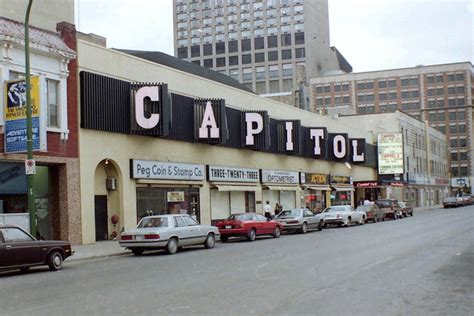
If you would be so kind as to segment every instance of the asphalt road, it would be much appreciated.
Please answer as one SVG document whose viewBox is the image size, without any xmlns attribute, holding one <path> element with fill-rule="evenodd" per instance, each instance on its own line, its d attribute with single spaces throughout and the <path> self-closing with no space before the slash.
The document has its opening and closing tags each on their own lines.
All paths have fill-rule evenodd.
<svg viewBox="0 0 474 316">
<path fill-rule="evenodd" d="M 421 211 L 411 218 L 347 228 L 331 228 L 302 235 L 283 235 L 280 239 L 260 238 L 253 242 L 240 241 L 217 245 L 212 251 L 197 247 L 186 249 L 175 255 L 167 255 L 162 252 L 151 253 L 140 257 L 126 256 L 67 263 L 61 272 L 48 272 L 47 268 L 38 268 L 27 274 L 8 273 L 0 275 L 0 315 L 7 315 L 176 315 L 202 314 L 223 315 L 474 315 L 474 206 L 456 209 Z"/>
</svg>

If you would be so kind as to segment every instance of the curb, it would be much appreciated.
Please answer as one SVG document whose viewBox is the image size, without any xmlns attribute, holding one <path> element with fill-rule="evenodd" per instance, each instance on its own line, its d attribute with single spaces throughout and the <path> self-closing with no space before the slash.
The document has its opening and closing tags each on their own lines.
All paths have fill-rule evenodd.
<svg viewBox="0 0 474 316">
<path fill-rule="evenodd" d="M 123 256 L 127 255 L 131 255 L 131 252 L 125 251 L 121 252 L 104 254 L 99 254 L 86 257 L 85 257 L 74 259 L 74 256 L 70 257 L 68 261 L 69 262 L 79 262 L 89 260 L 104 258 L 113 257 Z"/>
</svg>

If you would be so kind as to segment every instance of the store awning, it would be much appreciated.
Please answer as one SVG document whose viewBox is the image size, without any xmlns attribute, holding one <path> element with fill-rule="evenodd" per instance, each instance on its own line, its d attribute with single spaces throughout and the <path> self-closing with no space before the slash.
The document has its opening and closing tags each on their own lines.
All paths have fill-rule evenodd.
<svg viewBox="0 0 474 316">
<path fill-rule="evenodd" d="M 248 191 L 257 191 L 259 187 L 255 186 L 251 186 L 233 185 L 215 185 L 215 186 L 218 190 L 219 191 L 239 191 L 243 192 Z"/>
<path fill-rule="evenodd" d="M 337 191 L 355 191 L 355 190 L 351 185 L 350 187 L 348 186 L 331 186 Z"/>
<path fill-rule="evenodd" d="M 273 186 L 269 185 L 264 188 L 267 189 L 277 191 L 297 191 L 299 187 L 297 186 Z"/>
<path fill-rule="evenodd" d="M 331 191 L 331 188 L 327 185 L 313 185 L 309 186 L 305 186 L 306 189 L 313 190 L 330 191 Z"/>
</svg>

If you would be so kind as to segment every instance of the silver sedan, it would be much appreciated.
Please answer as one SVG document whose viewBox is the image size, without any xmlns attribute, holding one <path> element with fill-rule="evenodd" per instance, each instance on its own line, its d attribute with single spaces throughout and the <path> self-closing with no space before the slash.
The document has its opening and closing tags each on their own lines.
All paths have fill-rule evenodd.
<svg viewBox="0 0 474 316">
<path fill-rule="evenodd" d="M 121 246 L 131 250 L 136 255 L 141 255 L 146 250 L 164 249 L 170 254 L 176 253 L 180 247 L 195 245 L 204 245 L 205 248 L 213 248 L 217 239 L 219 241 L 220 234 L 217 227 L 204 225 L 199 224 L 195 219 L 188 215 L 177 215 L 161 215 L 144 217 L 139 223 L 136 229 L 126 231 L 121 234 L 119 243 Z"/>
<path fill-rule="evenodd" d="M 323 217 L 320 215 L 314 215 L 309 209 L 302 208 L 298 209 L 285 210 L 283 211 L 274 219 L 281 223 L 284 231 L 298 231 L 302 233 L 306 233 L 308 229 L 315 229 L 322 230 L 324 223 Z"/>
</svg>

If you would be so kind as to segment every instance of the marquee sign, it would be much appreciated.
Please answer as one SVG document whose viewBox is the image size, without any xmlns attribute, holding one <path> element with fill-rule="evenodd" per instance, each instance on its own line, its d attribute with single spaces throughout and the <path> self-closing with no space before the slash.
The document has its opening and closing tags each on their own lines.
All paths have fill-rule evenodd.
<svg viewBox="0 0 474 316">
<path fill-rule="evenodd" d="M 403 174 L 404 172 L 403 142 L 403 135 L 400 133 L 383 133 L 377 135 L 378 153 L 378 172 L 380 175 L 391 174 Z"/>
<path fill-rule="evenodd" d="M 317 159 L 345 162 L 362 163 L 373 166 L 375 162 L 370 160 L 366 162 L 367 145 L 364 139 L 357 138 L 351 139 L 347 133 L 328 133 L 327 127 L 302 127 L 300 120 L 291 120 L 270 118 L 267 111 L 254 110 L 247 111 L 226 107 L 224 99 L 197 99 L 169 92 L 166 84 L 133 83 L 82 71 L 80 75 L 81 85 L 81 128 L 128 134 L 133 134 L 157 137 L 164 137 L 175 140 L 190 142 L 196 142 L 235 148 L 242 148 L 278 154 L 286 154 Z"/>
<path fill-rule="evenodd" d="M 325 174 L 315 173 L 301 173 L 301 183 L 304 184 L 324 185 L 328 185 L 329 183 L 329 175 Z"/>
<path fill-rule="evenodd" d="M 298 172 L 287 171 L 271 170 L 262 170 L 262 183 L 269 184 L 299 184 L 298 173 Z"/>
<path fill-rule="evenodd" d="M 209 165 L 208 170 L 208 180 L 210 181 L 233 182 L 237 182 L 258 183 L 260 178 L 258 169 L 232 167 L 214 166 Z"/>
</svg>

